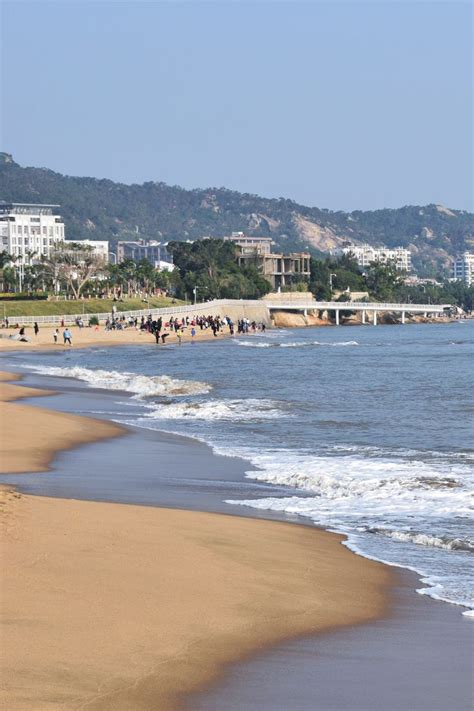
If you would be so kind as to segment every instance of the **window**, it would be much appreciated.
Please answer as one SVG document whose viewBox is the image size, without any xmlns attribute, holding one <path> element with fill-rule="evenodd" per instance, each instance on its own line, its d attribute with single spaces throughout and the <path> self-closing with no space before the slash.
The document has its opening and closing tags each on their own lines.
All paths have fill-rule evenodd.
<svg viewBox="0 0 474 711">
<path fill-rule="evenodd" d="M 43 235 L 46 235 L 47 233 L 47 229 L 45 225 L 44 227 L 43 225 L 42 230 Z"/>
<path fill-rule="evenodd" d="M 22 226 L 20 225 L 18 225 L 18 234 L 22 234 Z"/>
</svg>

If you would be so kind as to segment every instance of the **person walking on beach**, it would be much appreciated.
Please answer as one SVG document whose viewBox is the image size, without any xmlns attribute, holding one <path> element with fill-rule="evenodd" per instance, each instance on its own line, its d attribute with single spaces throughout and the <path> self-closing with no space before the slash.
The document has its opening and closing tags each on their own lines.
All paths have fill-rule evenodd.
<svg viewBox="0 0 474 711">
<path fill-rule="evenodd" d="M 34 330 L 35 336 L 37 336 L 39 332 L 39 327 L 37 322 L 34 322 Z"/>
<path fill-rule="evenodd" d="M 57 327 L 53 333 L 53 335 L 54 343 L 57 344 L 58 340 L 59 333 L 59 329 Z"/>
<path fill-rule="evenodd" d="M 63 333 L 63 335 L 64 345 L 69 344 L 71 347 L 72 345 L 72 335 L 69 329 L 66 327 Z"/>
</svg>

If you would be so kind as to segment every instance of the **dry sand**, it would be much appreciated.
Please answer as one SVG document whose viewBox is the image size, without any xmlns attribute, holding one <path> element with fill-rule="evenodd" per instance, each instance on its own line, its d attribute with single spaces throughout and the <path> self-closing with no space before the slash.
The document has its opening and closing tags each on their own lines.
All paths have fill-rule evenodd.
<svg viewBox="0 0 474 711">
<path fill-rule="evenodd" d="M 47 711 L 53 709 L 159 710 L 176 708 L 185 694 L 201 687 L 221 673 L 226 665 L 287 638 L 375 619 L 384 613 L 391 571 L 383 565 L 357 557 L 340 544 L 341 537 L 304 526 L 220 515 L 132 506 L 25 496 L 2 486 L 0 517 L 2 532 L 1 564 L 3 708 Z M 3 464 L 9 471 L 37 470 L 47 466 L 54 451 L 81 442 L 118 433 L 115 426 L 3 400 Z M 4 398 L 11 400 L 17 387 L 4 382 Z"/>
<path fill-rule="evenodd" d="M 96 709 L 125 710 L 174 708 L 182 695 L 213 679 L 225 665 L 268 645 L 298 635 L 371 620 L 384 612 L 384 589 L 390 574 L 384 566 L 356 557 L 339 543 L 340 537 L 302 526 L 219 515 L 131 506 L 23 496 L 8 491 L 3 494 L 2 520 L 3 676 L 5 683 L 4 709 Z"/>
</svg>

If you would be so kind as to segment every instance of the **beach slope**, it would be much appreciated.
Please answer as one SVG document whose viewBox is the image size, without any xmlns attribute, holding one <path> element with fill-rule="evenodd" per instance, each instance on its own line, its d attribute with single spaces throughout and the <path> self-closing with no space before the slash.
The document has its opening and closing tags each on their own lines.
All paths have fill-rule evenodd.
<svg viewBox="0 0 474 711">
<path fill-rule="evenodd" d="M 200 687 L 220 673 L 225 665 L 273 643 L 303 634 L 365 622 L 382 614 L 390 572 L 382 565 L 356 557 L 340 544 L 340 537 L 304 526 L 203 513 L 25 496 L 4 487 L 2 494 L 2 573 L 4 709 L 170 709 L 178 706 L 182 695 Z"/>
<path fill-rule="evenodd" d="M 1 646 L 2 708 L 47 711 L 51 709 L 157 710 L 179 708 L 186 694 L 198 690 L 222 673 L 227 665 L 278 642 L 302 635 L 372 620 L 383 614 L 392 573 L 386 566 L 357 557 L 340 544 L 342 538 L 307 526 L 188 511 L 26 496 L 7 486 L 0 487 L 2 642 Z M 10 401 L 45 393 L 5 382 L 15 376 L 2 375 L 2 469 L 11 472 L 39 471 L 47 467 L 56 450 L 121 433 L 120 428 L 110 424 Z"/>
</svg>

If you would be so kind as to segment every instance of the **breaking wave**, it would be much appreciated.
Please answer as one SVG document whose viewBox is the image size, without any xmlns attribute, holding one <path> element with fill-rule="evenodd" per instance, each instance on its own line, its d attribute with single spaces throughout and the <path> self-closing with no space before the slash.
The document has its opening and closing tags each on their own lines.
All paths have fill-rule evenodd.
<svg viewBox="0 0 474 711">
<path fill-rule="evenodd" d="M 68 367 L 40 366 L 28 365 L 29 369 L 44 375 L 73 378 L 83 381 L 90 387 L 130 392 L 137 398 L 143 398 L 155 396 L 172 397 L 204 394 L 210 391 L 212 386 L 203 382 L 176 379 L 165 375 L 149 376 L 134 373 L 91 369 L 78 366 Z"/>
<path fill-rule="evenodd" d="M 336 347 L 359 346 L 360 344 L 356 341 L 328 342 L 324 342 L 314 341 L 310 342 L 304 341 L 287 342 L 275 343 L 247 341 L 242 341 L 236 340 L 236 342 L 239 346 L 257 348 L 298 348 L 315 346 Z"/>
<path fill-rule="evenodd" d="M 228 400 L 211 400 L 199 402 L 162 403 L 158 405 L 150 406 L 153 410 L 147 415 L 147 419 L 180 420 L 185 420 L 189 419 L 210 421 L 214 420 L 247 421 L 263 420 L 281 418 L 290 414 L 283 412 L 276 401 L 261 399 L 230 399 Z"/>
<path fill-rule="evenodd" d="M 474 553 L 474 541 L 469 538 L 451 538 L 446 535 L 442 536 L 438 536 L 412 531 L 397 531 L 380 528 L 368 528 L 366 532 L 383 535 L 397 541 L 411 543 L 418 545 L 439 548 L 452 551 L 462 551 Z"/>
<path fill-rule="evenodd" d="M 287 495 L 227 501 L 227 503 L 306 517 L 316 524 L 348 535 L 348 547 L 362 555 L 418 572 L 428 587 L 418 590 L 423 594 L 468 607 L 473 606 L 469 577 L 474 549 L 474 541 L 468 533 L 472 509 L 473 481 L 471 459 L 443 453 L 409 451 L 410 456 L 396 456 L 396 451 L 367 447 L 356 448 L 335 445 L 332 457 L 329 452 L 323 456 L 283 449 L 264 453 L 240 452 L 258 469 L 246 473 L 247 478 L 289 488 Z M 418 521 L 426 530 L 414 529 L 412 521 Z"/>
<path fill-rule="evenodd" d="M 385 514 L 446 515 L 468 516 L 471 511 L 471 490 L 466 484 L 469 467 L 462 462 L 451 465 L 447 471 L 444 463 L 437 467 L 435 462 L 355 456 L 316 456 L 288 450 L 280 450 L 275 453 L 246 455 L 258 469 L 247 473 L 247 477 L 281 486 L 291 487 L 307 494 L 303 497 L 297 496 L 265 503 L 286 511 L 311 517 L 315 520 L 325 519 L 336 520 L 347 516 L 368 515 L 378 516 L 382 509 Z M 261 499 L 257 507 L 265 508 Z"/>
</svg>

